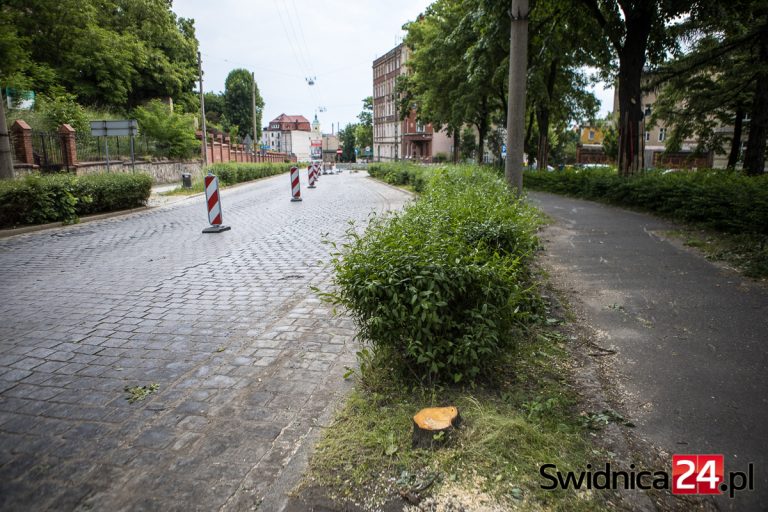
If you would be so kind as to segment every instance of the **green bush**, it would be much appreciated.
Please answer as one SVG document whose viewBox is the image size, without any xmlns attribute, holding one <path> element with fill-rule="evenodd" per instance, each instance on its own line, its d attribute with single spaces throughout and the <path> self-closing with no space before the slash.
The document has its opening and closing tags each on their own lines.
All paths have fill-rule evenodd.
<svg viewBox="0 0 768 512">
<path fill-rule="evenodd" d="M 152 181 L 147 174 L 102 174 L 76 178 L 70 175 L 29 176 L 22 180 L 9 180 L 0 182 L 0 227 L 5 228 L 29 224 L 37 224 L 60 221 L 66 223 L 77 222 L 78 216 L 135 207 L 145 204 L 150 194 Z"/>
<path fill-rule="evenodd" d="M 283 163 L 269 162 L 265 163 L 218 163 L 207 167 L 206 171 L 218 176 L 219 180 L 222 185 L 232 185 L 238 183 L 250 181 L 283 173 L 289 171 L 291 166 Z"/>
<path fill-rule="evenodd" d="M 664 173 L 652 170 L 636 177 L 622 178 L 613 170 L 607 169 L 581 170 L 573 169 L 562 172 L 526 172 L 524 181 L 527 188 L 600 200 L 619 205 L 643 209 L 681 221 L 698 223 L 711 228 L 733 233 L 768 234 L 768 175 L 751 177 L 735 172 L 716 170 Z"/>
<path fill-rule="evenodd" d="M 77 211 L 78 215 L 94 214 L 144 206 L 151 193 L 152 179 L 148 174 L 135 174 L 107 173 L 80 177 L 76 181 L 77 197 L 91 199 L 78 202 Z"/>
<path fill-rule="evenodd" d="M 485 170 L 475 167 L 450 167 L 436 170 L 418 201 L 406 207 L 403 212 L 373 219 L 362 236 L 350 228 L 346 242 L 333 254 L 335 291 L 325 295 L 326 299 L 346 308 L 356 320 L 362 339 L 370 342 L 377 360 L 396 365 L 404 377 L 426 382 L 451 381 L 471 381 L 487 374 L 500 351 L 513 345 L 515 329 L 524 326 L 536 313 L 538 303 L 529 268 L 529 260 L 537 245 L 535 212 L 523 202 L 516 200 L 502 180 Z"/>
<path fill-rule="evenodd" d="M 138 121 L 141 132 L 156 141 L 156 150 L 160 155 L 175 158 L 186 158 L 196 155 L 200 148 L 200 142 L 195 138 L 194 116 L 187 114 L 181 114 L 171 111 L 170 107 L 158 100 L 152 100 L 146 106 L 135 108 L 134 115 Z"/>
<path fill-rule="evenodd" d="M 56 131 L 61 124 L 68 124 L 74 128 L 77 132 L 84 133 L 89 133 L 90 129 L 90 125 L 87 113 L 83 107 L 77 103 L 75 95 L 70 94 L 62 94 L 54 97 L 40 96 L 36 101 L 35 110 L 42 116 L 44 124 L 43 129 L 50 131 Z"/>
<path fill-rule="evenodd" d="M 427 167 L 411 163 L 403 162 L 397 163 L 380 163 L 370 164 L 368 168 L 369 175 L 390 184 L 400 186 L 412 186 L 416 192 L 421 192 L 425 189 L 430 169 Z"/>
</svg>

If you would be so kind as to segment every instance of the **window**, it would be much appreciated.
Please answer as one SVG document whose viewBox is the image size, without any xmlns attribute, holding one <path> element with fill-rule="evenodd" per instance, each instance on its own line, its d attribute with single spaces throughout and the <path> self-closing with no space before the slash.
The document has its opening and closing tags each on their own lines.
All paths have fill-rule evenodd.
<svg viewBox="0 0 768 512">
<path fill-rule="evenodd" d="M 647 131 L 645 133 L 645 141 L 650 141 L 650 133 L 651 132 Z"/>
<path fill-rule="evenodd" d="M 594 140 L 595 136 L 595 132 L 594 130 L 590 130 L 588 135 L 588 139 L 590 140 Z"/>
<path fill-rule="evenodd" d="M 645 106 L 644 115 L 646 116 L 650 116 L 652 112 L 652 104 L 646 104 Z"/>
<path fill-rule="evenodd" d="M 271 127 L 271 129 L 279 129 L 279 124 L 272 124 Z"/>
<path fill-rule="evenodd" d="M 425 131 L 424 126 L 421 122 L 417 122 L 416 125 L 416 132 L 418 133 L 422 133 Z"/>
<path fill-rule="evenodd" d="M 660 128 L 658 137 L 658 141 L 661 142 L 665 141 L 666 137 L 666 128 Z"/>
</svg>

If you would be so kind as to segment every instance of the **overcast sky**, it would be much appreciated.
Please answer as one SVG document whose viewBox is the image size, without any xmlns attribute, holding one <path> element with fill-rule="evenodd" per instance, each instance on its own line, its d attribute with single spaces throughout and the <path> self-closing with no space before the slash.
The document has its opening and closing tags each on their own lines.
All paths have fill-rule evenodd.
<svg viewBox="0 0 768 512">
<path fill-rule="evenodd" d="M 357 114 L 362 110 L 362 99 L 372 94 L 372 61 L 397 45 L 405 34 L 400 27 L 406 22 L 414 19 L 430 4 L 432 0 L 389 0 L 385 2 L 369 0 L 265 0 L 256 2 L 240 0 L 174 0 L 173 9 L 179 16 L 194 19 L 203 61 L 205 91 L 223 92 L 226 75 L 234 68 L 244 68 L 255 72 L 256 80 L 265 103 L 263 125 L 282 113 L 303 115 L 310 120 L 317 114 L 324 132 L 330 132 L 332 122 L 334 127 L 357 121 Z M 598 98 L 603 99 L 602 113 L 612 107 L 612 95 L 598 87 Z M 315 85 L 311 86 L 305 80 L 315 76 Z"/>
</svg>

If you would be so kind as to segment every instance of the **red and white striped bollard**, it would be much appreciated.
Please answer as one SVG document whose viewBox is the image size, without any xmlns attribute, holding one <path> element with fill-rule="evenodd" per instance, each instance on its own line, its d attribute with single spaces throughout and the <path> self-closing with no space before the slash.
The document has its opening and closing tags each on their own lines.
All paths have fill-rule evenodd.
<svg viewBox="0 0 768 512">
<path fill-rule="evenodd" d="M 217 233 L 229 230 L 232 227 L 223 225 L 223 216 L 219 192 L 218 177 L 210 173 L 204 177 L 205 192 L 208 215 L 208 219 L 211 226 L 202 230 L 203 233 Z"/>
<path fill-rule="evenodd" d="M 291 167 L 290 173 L 291 181 L 291 189 L 292 195 L 291 202 L 297 202 L 302 201 L 300 190 L 300 178 L 299 171 L 298 167 L 293 166 L 295 167 Z"/>
<path fill-rule="evenodd" d="M 307 167 L 308 173 L 308 180 L 309 184 L 307 188 L 312 189 L 316 188 L 315 184 L 316 178 L 316 174 L 315 169 L 313 165 L 311 165 Z"/>
</svg>

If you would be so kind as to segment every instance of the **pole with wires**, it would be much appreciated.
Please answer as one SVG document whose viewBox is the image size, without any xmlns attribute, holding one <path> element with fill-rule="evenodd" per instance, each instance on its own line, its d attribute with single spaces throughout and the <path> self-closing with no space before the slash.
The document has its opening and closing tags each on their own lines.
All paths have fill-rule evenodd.
<svg viewBox="0 0 768 512">
<path fill-rule="evenodd" d="M 202 139 L 201 140 L 202 161 L 204 166 L 208 164 L 207 157 L 207 136 L 204 98 L 203 83 L 203 75 L 201 59 L 201 54 L 198 50 L 198 62 L 199 80 L 200 98 L 201 120 Z"/>
<path fill-rule="evenodd" d="M 255 74 L 256 73 L 252 72 L 252 108 L 253 140 L 254 148 L 257 141 L 257 131 L 256 108 L 256 89 Z"/>
</svg>

